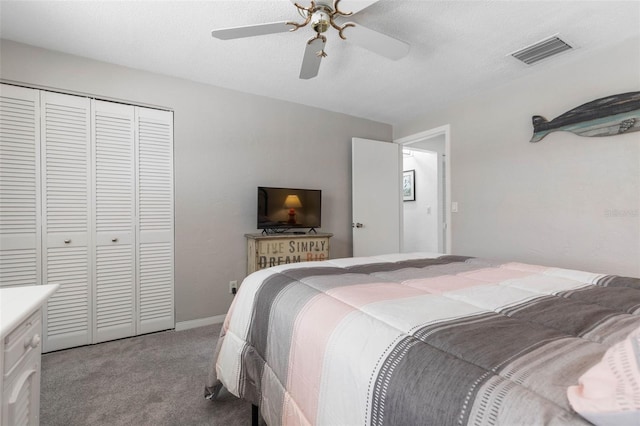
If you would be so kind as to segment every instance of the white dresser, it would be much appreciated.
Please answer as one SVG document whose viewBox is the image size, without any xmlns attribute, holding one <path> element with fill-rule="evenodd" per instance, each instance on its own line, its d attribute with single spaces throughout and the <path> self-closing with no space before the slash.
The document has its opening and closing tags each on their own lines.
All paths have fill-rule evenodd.
<svg viewBox="0 0 640 426">
<path fill-rule="evenodd" d="M 41 359 L 42 319 L 41 307 L 58 288 L 56 284 L 52 285 L 26 286 L 5 288 L 0 288 L 0 335 L 2 343 L 2 349 L 0 353 L 0 363 L 2 370 L 0 377 L 0 421 L 2 426 L 25 425 L 39 425 L 40 379 Z"/>
</svg>

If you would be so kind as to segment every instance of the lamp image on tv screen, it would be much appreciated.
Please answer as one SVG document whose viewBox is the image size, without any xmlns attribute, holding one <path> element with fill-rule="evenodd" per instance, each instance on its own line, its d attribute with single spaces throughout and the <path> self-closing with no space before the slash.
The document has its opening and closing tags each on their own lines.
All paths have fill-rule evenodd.
<svg viewBox="0 0 640 426">
<path fill-rule="evenodd" d="M 257 228 L 274 230 L 279 229 L 282 231 L 291 228 L 319 228 L 321 225 L 321 190 L 263 187 L 258 187 L 257 200 Z"/>
</svg>

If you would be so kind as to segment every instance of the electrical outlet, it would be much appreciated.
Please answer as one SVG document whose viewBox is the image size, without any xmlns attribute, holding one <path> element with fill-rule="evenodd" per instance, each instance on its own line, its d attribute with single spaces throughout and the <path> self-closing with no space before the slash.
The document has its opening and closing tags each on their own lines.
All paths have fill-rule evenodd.
<svg viewBox="0 0 640 426">
<path fill-rule="evenodd" d="M 232 294 L 236 294 L 238 286 L 237 280 L 233 280 L 229 282 L 229 292 Z"/>
</svg>

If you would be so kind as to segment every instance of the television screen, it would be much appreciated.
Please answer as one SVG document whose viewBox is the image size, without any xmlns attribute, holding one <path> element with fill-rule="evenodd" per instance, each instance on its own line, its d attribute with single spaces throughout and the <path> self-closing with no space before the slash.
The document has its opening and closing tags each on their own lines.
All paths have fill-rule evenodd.
<svg viewBox="0 0 640 426">
<path fill-rule="evenodd" d="M 291 228 L 319 228 L 321 225 L 321 190 L 265 187 L 258 187 L 257 200 L 257 229 L 275 230 L 278 229 L 281 231 Z"/>
</svg>

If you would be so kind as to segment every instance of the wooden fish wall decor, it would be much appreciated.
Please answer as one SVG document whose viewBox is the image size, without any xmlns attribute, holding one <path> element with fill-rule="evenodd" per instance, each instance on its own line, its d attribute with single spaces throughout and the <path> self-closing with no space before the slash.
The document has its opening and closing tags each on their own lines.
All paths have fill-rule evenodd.
<svg viewBox="0 0 640 426">
<path fill-rule="evenodd" d="M 534 131 L 533 136 L 530 142 L 534 143 L 539 141 L 551 132 L 558 131 L 568 131 L 580 136 L 593 137 L 609 136 L 636 131 L 640 131 L 640 92 L 629 92 L 598 99 L 582 105 L 567 112 L 550 121 L 541 116 L 532 116 Z"/>
</svg>

